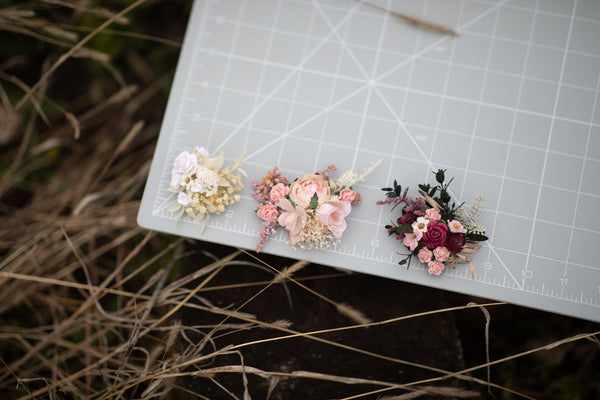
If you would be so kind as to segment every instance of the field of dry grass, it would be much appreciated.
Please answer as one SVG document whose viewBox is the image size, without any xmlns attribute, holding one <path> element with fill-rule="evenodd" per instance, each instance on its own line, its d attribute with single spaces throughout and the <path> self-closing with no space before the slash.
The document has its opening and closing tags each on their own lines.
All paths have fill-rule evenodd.
<svg viewBox="0 0 600 400">
<path fill-rule="evenodd" d="M 191 1 L 152 0 L 95 2 L 90 0 L 48 0 L 25 2 L 0 1 L 0 398 L 98 399 L 119 398 L 281 399 L 336 398 L 354 399 L 471 398 L 547 398 L 600 399 L 600 326 L 589 322 L 340 271 L 276 257 L 256 256 L 243 250 L 188 240 L 143 230 L 136 225 L 136 215 L 170 87 Z M 425 344 L 421 339 L 434 337 L 432 331 L 442 332 L 444 337 Z M 433 300 L 428 304 L 417 304 L 422 296 Z M 377 289 L 359 293 L 364 286 Z"/>
</svg>

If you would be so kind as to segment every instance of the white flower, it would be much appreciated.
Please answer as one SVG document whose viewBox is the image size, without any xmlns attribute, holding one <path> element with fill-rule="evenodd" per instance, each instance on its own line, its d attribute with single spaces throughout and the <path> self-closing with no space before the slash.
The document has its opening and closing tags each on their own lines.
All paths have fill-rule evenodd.
<svg viewBox="0 0 600 400">
<path fill-rule="evenodd" d="M 174 161 L 174 166 L 172 170 L 172 175 L 176 174 L 180 175 L 187 174 L 192 174 L 198 166 L 198 162 L 197 158 L 194 154 L 184 151 L 178 155 Z"/>
<path fill-rule="evenodd" d="M 202 166 L 198 166 L 196 173 L 196 179 L 193 183 L 194 188 L 199 188 L 198 193 L 206 193 L 207 197 L 213 194 L 218 190 L 220 179 L 218 173 L 208 168 Z M 194 189 L 190 189 L 194 191 Z"/>
<path fill-rule="evenodd" d="M 191 192 L 199 193 L 203 193 L 206 192 L 207 187 L 196 180 L 195 180 L 191 182 L 190 183 L 189 188 Z"/>
<path fill-rule="evenodd" d="M 170 184 L 171 188 L 175 189 L 179 188 L 181 179 L 181 175 L 176 173 L 172 173 L 171 180 Z"/>
<path fill-rule="evenodd" d="M 188 194 L 184 192 L 180 192 L 177 199 L 177 202 L 183 206 L 186 207 L 192 202 L 192 198 Z"/>
<path fill-rule="evenodd" d="M 418 217 L 416 221 L 412 223 L 413 232 L 419 231 L 424 234 L 427 230 L 427 226 L 429 222 L 429 219 L 422 217 Z"/>
<path fill-rule="evenodd" d="M 210 155 L 207 149 L 203 147 L 195 147 L 194 151 L 199 155 L 205 158 L 209 158 L 209 154 Z"/>
</svg>

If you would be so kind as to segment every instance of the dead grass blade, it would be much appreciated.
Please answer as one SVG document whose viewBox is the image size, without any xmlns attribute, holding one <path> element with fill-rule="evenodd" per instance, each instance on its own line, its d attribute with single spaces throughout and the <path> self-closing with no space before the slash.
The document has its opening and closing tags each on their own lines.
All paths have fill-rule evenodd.
<svg viewBox="0 0 600 400">
<path fill-rule="evenodd" d="M 315 291 L 291 277 L 291 275 L 286 275 L 286 279 L 292 282 L 321 299 L 329 303 L 335 307 L 340 313 L 346 316 L 359 324 L 367 323 L 371 320 L 364 315 L 364 314 L 353 307 L 347 304 L 337 302 L 327 297 L 322 294 Z M 271 266 L 267 263 L 262 260 L 258 257 L 242 249 L 238 249 L 247 255 L 251 257 L 275 272 L 278 273 L 277 269 Z"/>
<path fill-rule="evenodd" d="M 490 314 L 487 309 L 483 306 L 479 306 L 480 310 L 481 310 L 485 317 L 485 328 L 484 332 L 485 336 L 486 361 L 488 365 L 487 366 L 487 376 L 488 382 L 491 382 L 491 365 L 489 365 L 490 361 L 489 337 L 489 330 L 491 318 Z M 491 395 L 491 387 L 488 383 L 488 391 Z M 469 305 L 478 305 L 475 303 L 469 303 Z"/>
<path fill-rule="evenodd" d="M 180 251 L 177 251 L 164 269 L 153 293 L 139 321 L 136 322 L 134 330 L 120 365 L 115 374 L 115 384 L 124 366 L 127 362 L 131 354 L 139 339 L 140 332 L 150 314 L 151 310 L 153 309 L 158 298 L 158 294 L 163 288 L 176 262 L 180 256 Z"/>
<path fill-rule="evenodd" d="M 147 0 L 137 0 L 116 14 L 115 14 L 93 31 L 87 35 L 68 51 L 61 56 L 42 76 L 26 93 L 16 105 L 14 109 L 19 110 L 32 97 L 35 91 L 39 89 L 58 68 L 69 58 L 75 54 L 87 43 L 100 32 L 105 28 L 115 22 L 116 22 L 126 14 L 145 2 Z"/>
</svg>

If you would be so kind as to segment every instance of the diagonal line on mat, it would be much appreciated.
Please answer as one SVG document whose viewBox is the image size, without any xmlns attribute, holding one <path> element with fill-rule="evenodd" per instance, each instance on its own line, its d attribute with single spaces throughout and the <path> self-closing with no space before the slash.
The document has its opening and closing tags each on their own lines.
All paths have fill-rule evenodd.
<svg viewBox="0 0 600 400">
<path fill-rule="evenodd" d="M 425 153 L 419 145 L 414 137 L 402 121 L 388 101 L 382 93 L 377 85 L 374 85 L 373 88 L 393 116 L 414 145 L 418 150 L 423 159 L 433 171 L 435 168 L 432 161 Z M 432 43 L 388 71 L 376 78 L 376 83 L 399 68 L 413 61 L 433 48 L 437 47 L 441 43 L 449 38 L 446 36 Z M 457 33 L 476 22 L 485 16 L 496 10 L 509 0 L 505 0 L 496 4 L 458 28 L 457 29 Z M 523 285 L 518 282 L 516 278 L 500 257 L 495 248 L 489 243 L 485 244 L 497 258 L 504 269 L 518 287 L 519 289 L 523 290 Z M 449 191 L 454 195 L 451 190 Z"/>
<path fill-rule="evenodd" d="M 397 121 L 398 123 L 418 150 L 421 155 L 431 169 L 436 170 L 432 162 L 429 158 L 423 151 L 416 141 L 412 134 L 411 134 L 393 108 L 382 94 L 377 86 L 374 86 L 374 90 Z M 486 245 L 498 259 L 503 267 L 513 280 L 520 290 L 524 287 L 517 281 L 515 277 L 512 273 L 504 263 L 497 253 L 493 246 L 488 243 Z M 449 192 L 453 195 L 452 191 L 450 189 Z"/>
<path fill-rule="evenodd" d="M 331 36 L 333 36 L 333 32 L 331 32 L 324 36 L 313 49 L 313 50 L 304 57 L 301 62 L 294 66 L 292 70 L 252 111 L 221 143 L 213 152 L 217 152 L 242 129 L 267 102 L 271 100 L 276 92 L 280 89 L 302 69 L 303 65 L 307 63 L 313 55 L 323 47 Z M 357 2 L 349 11 L 347 15 L 339 21 L 336 27 L 343 25 L 350 17 L 361 3 Z M 317 6 L 317 0 L 312 3 Z M 245 159 L 249 159 L 249 156 Z"/>
<path fill-rule="evenodd" d="M 421 50 L 417 52 L 401 62 L 397 65 L 375 78 L 375 80 L 377 83 L 389 75 L 411 62 L 415 61 L 419 57 L 438 46 L 442 43 L 450 38 L 449 36 L 443 36 L 443 37 L 435 41 Z M 510 0 L 502 0 L 472 19 L 461 26 L 455 29 L 458 34 L 465 29 L 502 6 Z"/>
<path fill-rule="evenodd" d="M 367 83 L 334 103 L 323 108 L 318 112 L 303 122 L 299 124 L 293 128 L 285 132 L 280 136 L 270 142 L 266 144 L 260 149 L 247 155 L 246 160 L 250 159 L 261 152 L 265 149 L 283 140 L 291 134 L 295 132 L 318 118 L 332 110 L 341 104 L 349 99 L 367 88 Z"/>
<path fill-rule="evenodd" d="M 317 5 L 317 10 L 321 15 L 338 40 L 342 47 L 363 75 L 366 81 L 366 85 L 369 86 L 366 99 L 364 105 L 359 132 L 358 136 L 356 140 L 356 145 L 354 154 L 354 158 L 352 162 L 352 167 L 354 169 L 360 144 L 362 140 L 366 118 L 372 94 L 372 89 L 369 83 L 371 77 L 367 71 L 363 67 L 361 63 L 357 58 L 353 51 L 349 47 L 347 42 L 340 34 L 337 28 L 333 24 L 321 7 Z"/>
</svg>

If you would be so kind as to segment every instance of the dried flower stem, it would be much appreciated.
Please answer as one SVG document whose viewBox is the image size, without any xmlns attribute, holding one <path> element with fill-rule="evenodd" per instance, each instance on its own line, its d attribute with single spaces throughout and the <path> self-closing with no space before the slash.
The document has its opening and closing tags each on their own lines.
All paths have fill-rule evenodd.
<svg viewBox="0 0 600 400">
<path fill-rule="evenodd" d="M 378 6 L 363 0 L 358 0 L 362 3 L 371 7 L 390 13 L 390 15 L 394 16 L 420 28 L 454 36 L 457 36 L 457 32 L 441 24 L 435 23 L 402 13 L 391 11 L 383 7 Z"/>
</svg>

